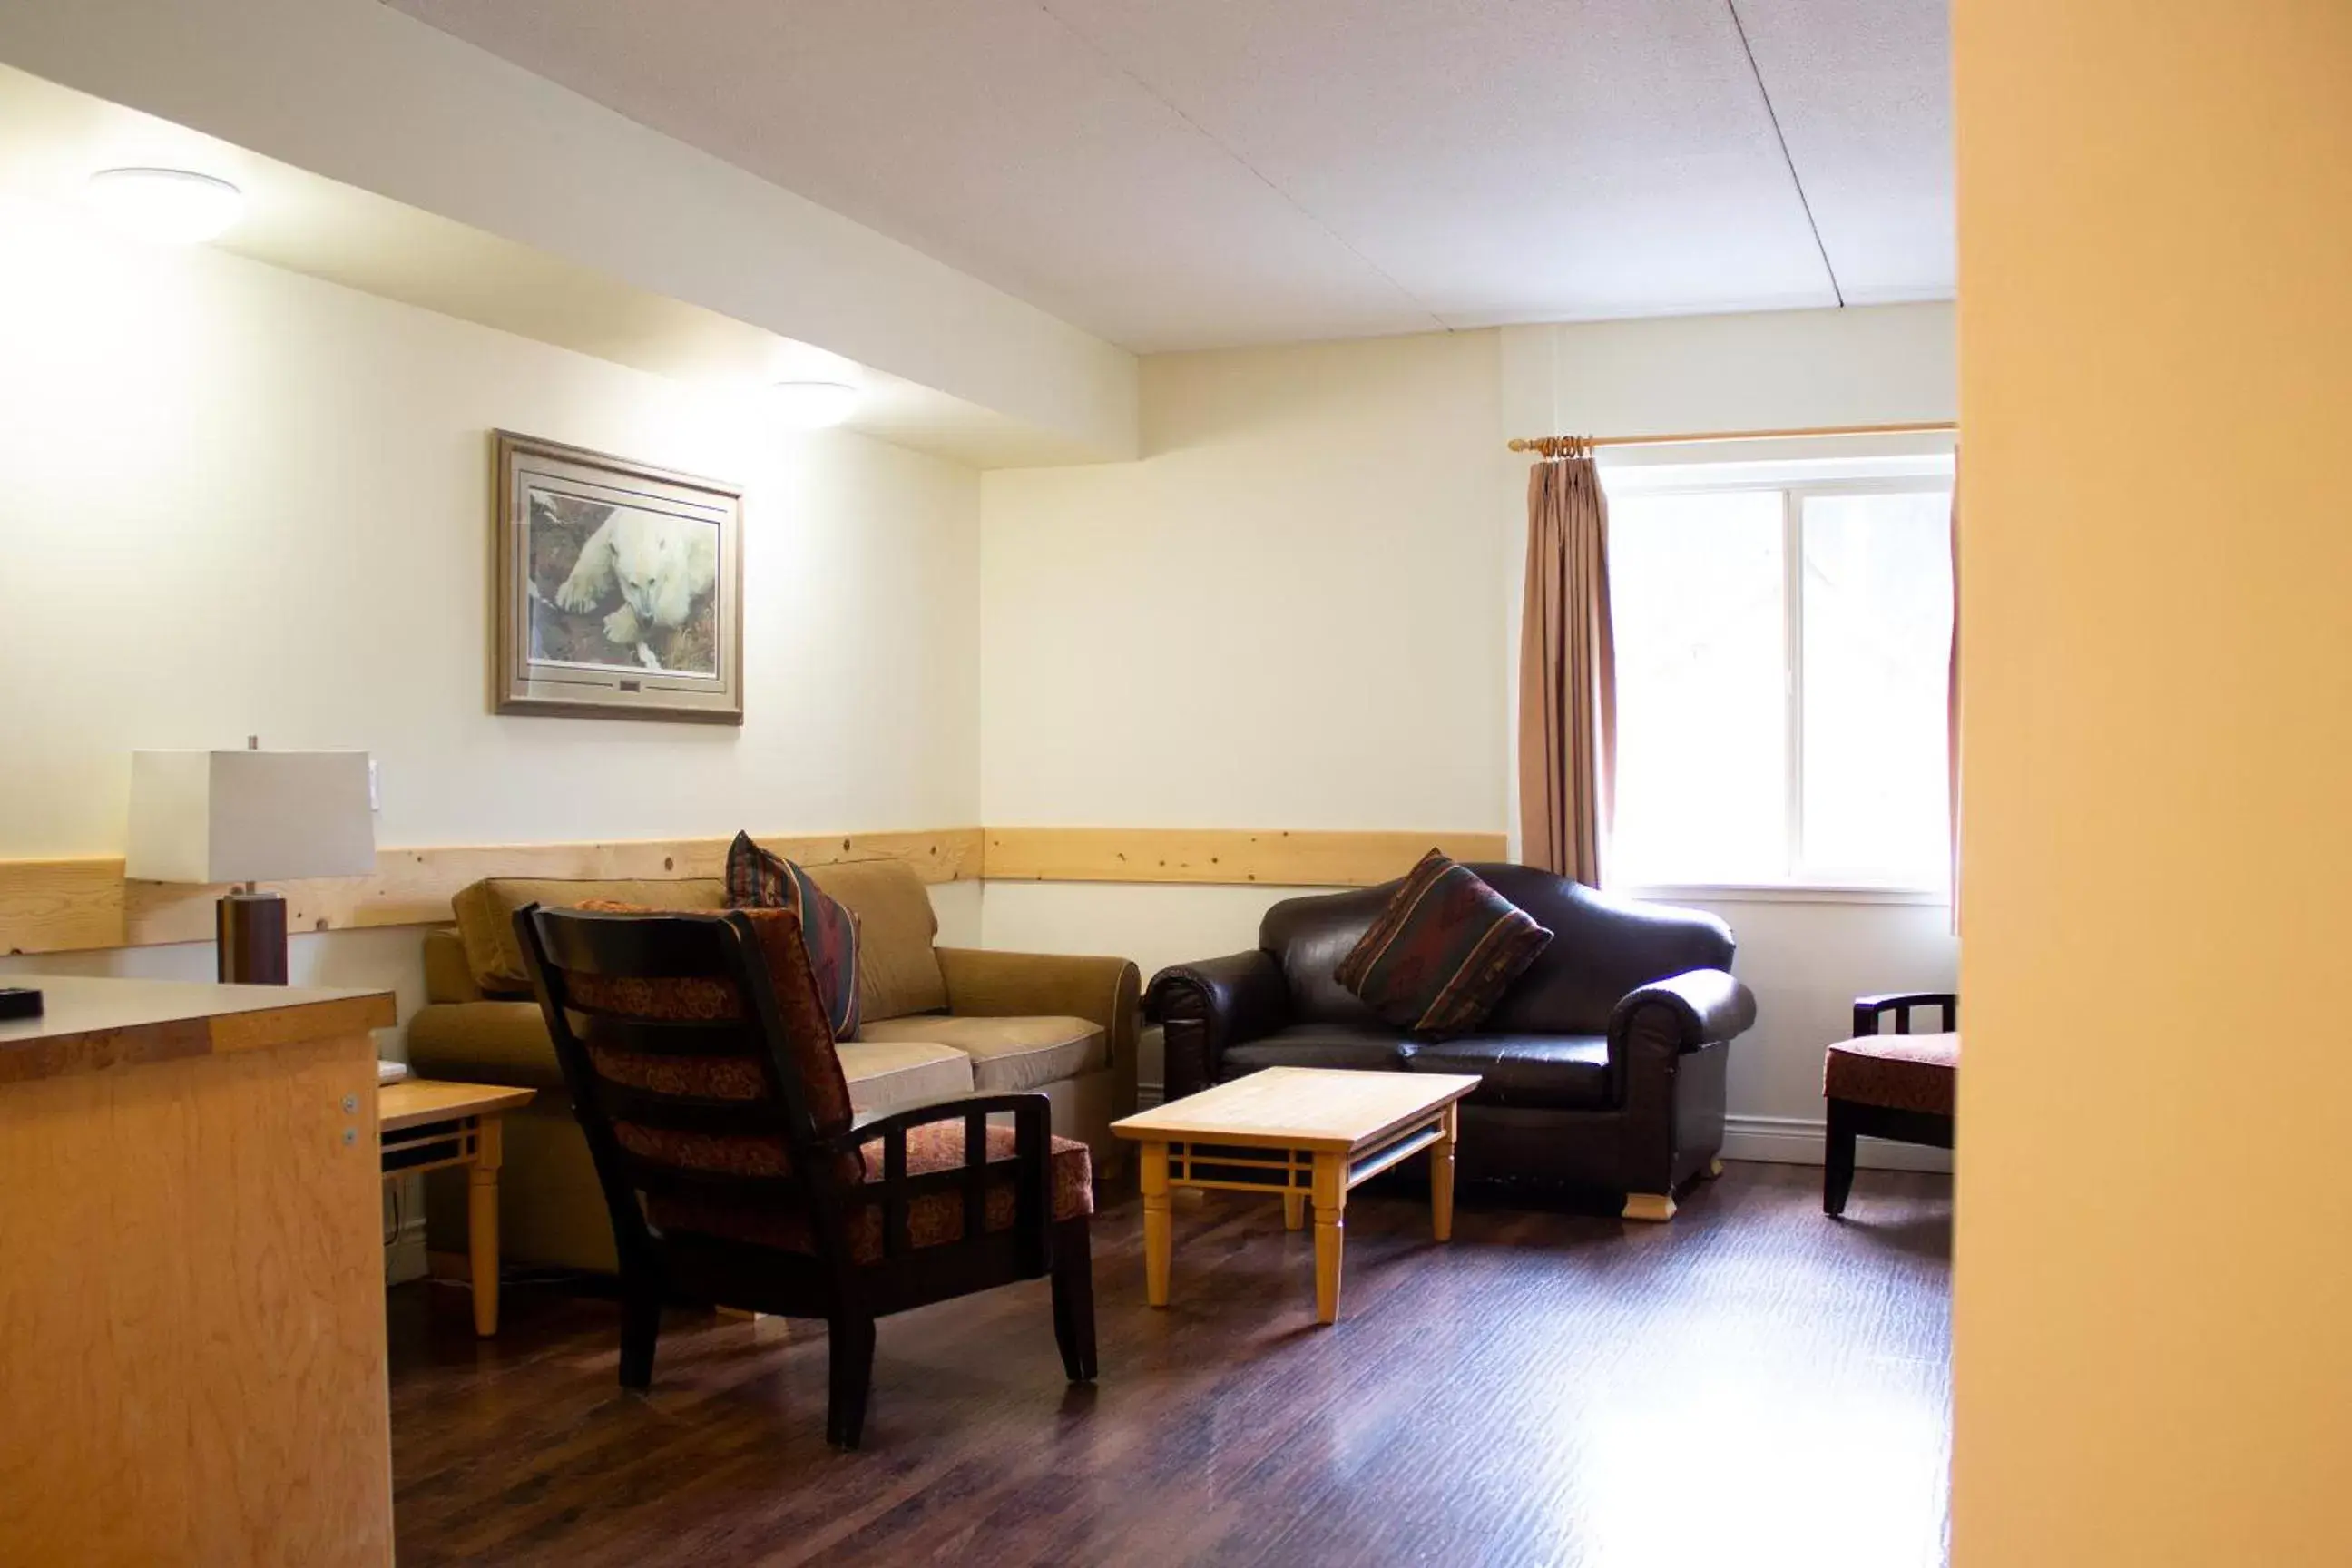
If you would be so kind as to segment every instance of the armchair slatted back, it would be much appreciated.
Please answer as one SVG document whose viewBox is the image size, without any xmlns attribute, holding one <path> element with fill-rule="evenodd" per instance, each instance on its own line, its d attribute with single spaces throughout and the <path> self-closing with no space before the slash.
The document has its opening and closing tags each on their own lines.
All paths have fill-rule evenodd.
<svg viewBox="0 0 2352 1568">
<path fill-rule="evenodd" d="M 604 1191 L 624 1262 L 650 1259 L 649 1206 L 798 1212 L 817 1250 L 843 1259 L 842 1197 L 865 1177 L 858 1152 L 844 1141 L 852 1119 L 848 1092 L 793 912 L 775 910 L 678 914 L 604 908 L 554 910 L 533 905 L 516 913 L 517 934 Z"/>
</svg>

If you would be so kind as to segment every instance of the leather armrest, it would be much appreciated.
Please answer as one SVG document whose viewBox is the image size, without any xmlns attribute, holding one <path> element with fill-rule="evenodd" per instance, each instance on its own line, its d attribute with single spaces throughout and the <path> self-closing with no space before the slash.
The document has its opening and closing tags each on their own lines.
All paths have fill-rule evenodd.
<svg viewBox="0 0 2352 1568">
<path fill-rule="evenodd" d="M 1754 1024 L 1758 1008 L 1751 990 L 1727 971 L 1699 968 L 1643 985 L 1623 997 L 1613 1011 L 1610 1029 L 1612 1054 L 1638 1031 L 1645 1037 L 1654 1036 L 1683 1051 L 1733 1038 Z"/>
<path fill-rule="evenodd" d="M 1156 974 L 1144 1001 L 1148 1016 L 1162 1024 L 1167 1059 L 1163 1073 L 1165 1097 L 1172 1100 L 1213 1085 L 1223 1053 L 1228 1047 L 1269 1035 L 1289 1023 L 1290 995 L 1275 959 L 1260 949 L 1167 968 Z"/>
<path fill-rule="evenodd" d="M 1083 1018 L 1104 1028 L 1108 1062 L 1117 1065 L 1134 1061 L 1138 1028 L 1139 971 L 1132 961 L 1115 957 L 1027 953 L 937 946 L 934 950 L 945 980 L 950 1014 L 964 1016 L 1065 1016 Z"/>
</svg>

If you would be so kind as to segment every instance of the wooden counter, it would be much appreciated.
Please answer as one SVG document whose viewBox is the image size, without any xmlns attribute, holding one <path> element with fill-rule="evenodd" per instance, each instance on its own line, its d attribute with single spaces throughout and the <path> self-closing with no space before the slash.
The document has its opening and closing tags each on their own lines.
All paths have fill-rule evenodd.
<svg viewBox="0 0 2352 1568">
<path fill-rule="evenodd" d="M 387 1564 L 393 1557 L 373 1029 L 395 1021 L 387 993 L 59 977 L 11 977 L 45 992 L 47 1016 L 0 1026 L 0 1563 Z"/>
</svg>

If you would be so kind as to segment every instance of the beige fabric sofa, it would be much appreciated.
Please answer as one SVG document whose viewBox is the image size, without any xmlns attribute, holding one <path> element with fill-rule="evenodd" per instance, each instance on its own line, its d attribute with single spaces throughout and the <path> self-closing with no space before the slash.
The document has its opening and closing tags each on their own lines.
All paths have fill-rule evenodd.
<svg viewBox="0 0 2352 1568">
<path fill-rule="evenodd" d="M 904 861 L 877 859 L 809 868 L 814 881 L 859 917 L 861 1029 L 837 1049 L 857 1109 L 880 1112 L 968 1091 L 1043 1090 L 1052 1102 L 1054 1131 L 1088 1143 L 1097 1177 L 1123 1170 L 1124 1152 L 1108 1124 L 1135 1110 L 1139 973 L 1126 959 L 998 952 L 936 946 L 937 921 L 924 884 Z M 511 925 L 513 911 L 532 901 L 562 906 L 602 898 L 666 909 L 722 909 L 725 890 L 718 879 L 581 881 L 510 879 L 475 883 L 456 898 L 457 929 L 428 933 L 424 958 L 428 1001 L 408 1026 L 411 1066 L 423 1077 L 528 1086 L 540 1091 L 529 1108 L 507 1117 L 500 1188 L 501 1253 L 509 1263 L 611 1272 L 616 1266 L 605 1205 L 525 973 Z M 464 1188 L 446 1173 L 428 1181 L 428 1243 L 438 1251 L 464 1247 Z"/>
</svg>

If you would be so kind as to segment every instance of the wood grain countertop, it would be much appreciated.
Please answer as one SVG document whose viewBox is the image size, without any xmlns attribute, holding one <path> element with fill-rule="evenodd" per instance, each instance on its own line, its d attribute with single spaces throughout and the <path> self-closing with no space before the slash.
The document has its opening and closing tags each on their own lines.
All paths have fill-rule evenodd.
<svg viewBox="0 0 2352 1568">
<path fill-rule="evenodd" d="M 396 1011 L 391 992 L 353 989 L 250 985 L 69 976 L 10 975 L 0 983 L 41 990 L 46 1014 L 38 1018 L 0 1021 L 0 1086 L 205 1055 L 219 1055 L 310 1040 L 344 1037 L 395 1024 Z"/>
</svg>

